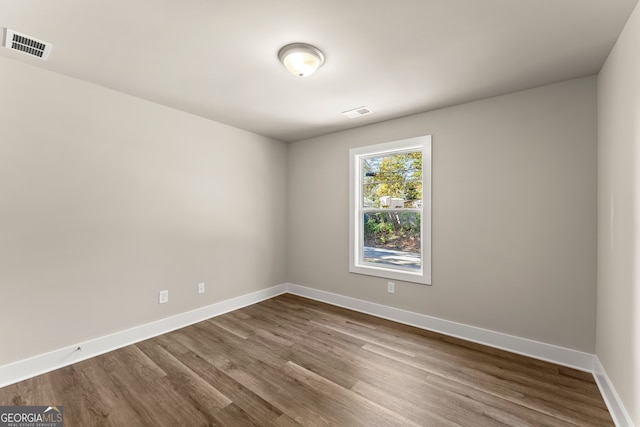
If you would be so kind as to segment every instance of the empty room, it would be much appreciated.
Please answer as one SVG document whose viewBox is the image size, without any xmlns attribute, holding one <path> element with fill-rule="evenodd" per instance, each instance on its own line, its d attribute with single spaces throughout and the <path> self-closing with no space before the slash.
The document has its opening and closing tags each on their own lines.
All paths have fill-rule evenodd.
<svg viewBox="0 0 640 427">
<path fill-rule="evenodd" d="M 327 0 L 323 1 L 123 0 L 2 0 L 0 12 L 0 426 L 640 426 L 640 9 L 637 0 Z"/>
</svg>

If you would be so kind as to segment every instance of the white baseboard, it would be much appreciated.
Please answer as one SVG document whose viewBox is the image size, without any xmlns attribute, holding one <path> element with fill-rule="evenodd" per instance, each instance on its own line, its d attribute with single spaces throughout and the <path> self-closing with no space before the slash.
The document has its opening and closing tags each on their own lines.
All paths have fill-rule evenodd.
<svg viewBox="0 0 640 427">
<path fill-rule="evenodd" d="M 297 295 L 358 311 L 382 318 L 474 342 L 562 365 L 593 373 L 595 365 L 595 355 L 540 342 L 459 323 L 404 310 L 306 287 L 293 284 L 287 284 L 288 292 Z"/>
<path fill-rule="evenodd" d="M 455 337 L 519 354 L 592 373 L 608 408 L 617 427 L 635 427 L 599 360 L 595 355 L 497 332 L 391 307 L 328 292 L 289 283 L 287 287 L 288 293 L 316 300 L 382 318 Z"/>
<path fill-rule="evenodd" d="M 630 416 L 612 384 L 597 355 L 596 358 L 594 373 L 594 377 L 609 411 L 617 427 L 634 427 L 634 424 Z"/>
<path fill-rule="evenodd" d="M 600 362 L 596 355 L 565 348 L 425 315 L 294 284 L 286 283 L 223 301 L 204 307 L 136 327 L 76 344 L 9 364 L 0 367 L 0 388 L 143 340 L 147 339 L 286 293 L 297 295 L 382 318 L 497 348 L 592 373 L 617 427 L 634 427 L 633 423 Z"/>
<path fill-rule="evenodd" d="M 69 346 L 0 367 L 0 388 L 56 369 L 132 344 L 241 308 L 273 297 L 287 292 L 287 285 L 283 284 L 261 290 L 237 297 L 139 326 Z"/>
</svg>

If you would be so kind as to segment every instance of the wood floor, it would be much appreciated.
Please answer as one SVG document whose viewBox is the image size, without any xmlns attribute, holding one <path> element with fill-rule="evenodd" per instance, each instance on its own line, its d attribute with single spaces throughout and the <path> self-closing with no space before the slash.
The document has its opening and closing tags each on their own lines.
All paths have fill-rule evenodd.
<svg viewBox="0 0 640 427">
<path fill-rule="evenodd" d="M 112 426 L 307 426 L 612 426 L 613 422 L 590 374 L 406 326 L 287 294 L 263 302 L 0 389 L 0 405 L 63 405 L 66 427 Z"/>
</svg>

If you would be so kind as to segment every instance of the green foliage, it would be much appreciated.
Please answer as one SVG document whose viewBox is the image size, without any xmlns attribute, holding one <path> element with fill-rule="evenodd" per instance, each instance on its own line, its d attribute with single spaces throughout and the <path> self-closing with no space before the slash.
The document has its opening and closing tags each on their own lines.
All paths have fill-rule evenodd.
<svg viewBox="0 0 640 427">
<path fill-rule="evenodd" d="M 394 231 L 393 224 L 384 220 L 384 218 L 380 218 L 380 214 L 377 214 L 370 217 L 366 224 L 367 230 L 373 233 L 377 233 L 381 234 L 386 233 L 390 233 Z"/>
<path fill-rule="evenodd" d="M 363 183 L 363 196 L 367 207 L 380 207 L 380 198 L 387 196 L 402 199 L 406 202 L 422 199 L 423 190 L 422 185 L 422 152 L 398 153 L 386 156 L 369 158 L 363 161 L 363 171 L 365 175 Z"/>
<path fill-rule="evenodd" d="M 422 172 L 422 151 L 413 152 L 399 152 L 387 155 L 362 159 L 363 181 L 363 207 L 381 209 L 375 212 L 369 211 L 364 214 L 364 246 L 392 249 L 410 252 L 420 252 L 420 229 L 421 225 L 420 214 L 416 211 L 408 212 L 401 209 L 382 209 L 389 206 L 383 206 L 380 199 L 384 197 L 389 197 L 404 200 L 403 207 L 407 208 L 418 207 L 416 201 L 421 201 L 423 197 Z"/>
<path fill-rule="evenodd" d="M 364 240 L 365 246 L 393 249 L 411 252 L 419 252 L 420 244 L 420 233 L 421 221 L 420 214 L 416 212 L 389 211 L 385 212 L 366 213 L 364 217 Z"/>
</svg>

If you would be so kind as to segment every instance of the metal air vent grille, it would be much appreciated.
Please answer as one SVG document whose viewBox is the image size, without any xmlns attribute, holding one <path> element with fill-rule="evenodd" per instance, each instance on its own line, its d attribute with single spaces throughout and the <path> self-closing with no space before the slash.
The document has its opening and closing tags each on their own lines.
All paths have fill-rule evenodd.
<svg viewBox="0 0 640 427">
<path fill-rule="evenodd" d="M 5 28 L 4 46 L 9 49 L 14 50 L 45 60 L 48 58 L 52 45 L 27 35 L 16 32 L 16 31 Z"/>
<path fill-rule="evenodd" d="M 345 111 L 341 113 L 350 118 L 354 118 L 370 114 L 373 112 L 368 108 L 364 106 L 363 106 L 351 110 Z"/>
</svg>

